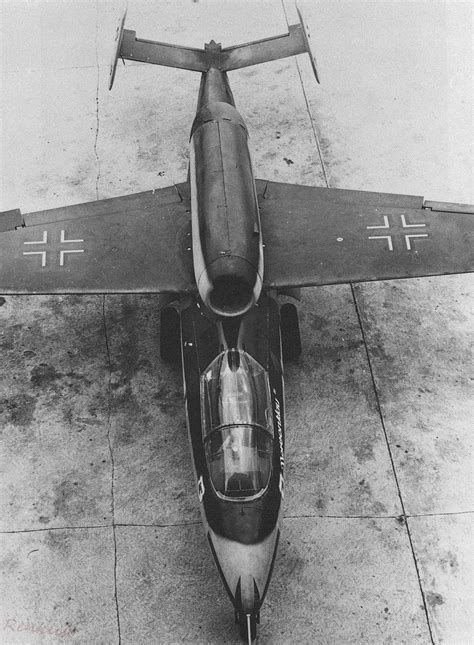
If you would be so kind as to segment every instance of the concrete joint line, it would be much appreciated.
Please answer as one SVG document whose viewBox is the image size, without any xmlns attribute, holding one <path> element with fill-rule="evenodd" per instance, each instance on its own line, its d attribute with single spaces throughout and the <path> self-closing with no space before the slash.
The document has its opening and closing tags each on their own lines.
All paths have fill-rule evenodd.
<svg viewBox="0 0 474 645">
<path fill-rule="evenodd" d="M 325 183 L 327 188 L 330 188 L 329 176 L 325 164 L 323 156 L 315 119 L 313 117 L 302 77 L 300 66 L 297 58 L 295 56 L 295 61 L 297 72 L 299 77 L 305 103 L 317 149 L 323 175 Z M 289 24 L 284 0 L 281 0 L 282 7 L 287 25 L 289 28 Z"/>
<path fill-rule="evenodd" d="M 98 153 L 98 143 L 100 123 L 99 91 L 100 89 L 100 70 L 98 49 L 99 33 L 99 2 L 96 0 L 96 22 L 95 45 L 95 51 L 97 75 L 96 94 L 95 98 L 96 104 L 96 125 L 94 143 L 94 152 L 96 164 L 96 180 L 95 185 L 96 199 L 99 199 L 100 164 L 100 161 Z"/>
<path fill-rule="evenodd" d="M 409 517 L 406 512 L 405 506 L 397 473 L 393 454 L 391 449 L 384 417 L 382 409 L 374 372 L 370 355 L 366 336 L 358 303 L 354 284 L 350 283 L 351 290 L 355 309 L 359 324 L 365 349 L 366 357 L 381 425 L 384 436 L 394 478 L 400 502 L 402 513 L 399 517 L 405 525 L 416 572 L 430 638 L 432 645 L 435 645 L 433 633 L 429 616 L 427 603 L 422 583 L 420 570 L 408 521 Z"/>
<path fill-rule="evenodd" d="M 107 386 L 107 440 L 111 464 L 111 484 L 110 488 L 111 498 L 111 509 L 114 553 L 114 597 L 117 623 L 118 637 L 118 644 L 121 645 L 121 629 L 117 588 L 117 546 L 116 535 L 115 512 L 115 500 L 114 496 L 115 480 L 115 465 L 111 435 L 112 397 L 111 389 L 112 371 L 110 348 L 108 336 L 106 314 L 106 296 L 102 296 L 102 308 L 104 335 L 108 365 L 109 376 Z"/>
<path fill-rule="evenodd" d="M 46 527 L 26 529 L 8 530 L 0 531 L 0 535 L 16 534 L 33 533 L 39 532 L 58 531 L 68 531 L 75 530 L 73 531 L 84 530 L 110 529 L 112 525 L 106 524 L 101 524 L 99 525 L 71 526 L 57 527 Z"/>
<path fill-rule="evenodd" d="M 296 58 L 295 62 L 303 93 L 307 110 L 309 116 L 310 122 L 318 153 L 326 187 L 330 189 L 329 175 L 324 161 L 320 139 L 315 120 L 312 114 L 309 102 L 302 77 L 300 66 L 298 61 Z"/>
<path fill-rule="evenodd" d="M 175 523 L 164 523 L 160 524 L 148 523 L 119 523 L 115 524 L 116 527 L 125 528 L 151 528 L 155 529 L 160 528 L 184 528 L 190 526 L 197 526 L 202 525 L 201 519 L 196 521 L 185 522 Z"/>
<path fill-rule="evenodd" d="M 62 526 L 7 530 L 0 530 L 0 535 L 8 535 L 41 532 L 56 531 L 75 531 L 117 528 L 181 528 L 201 525 L 201 520 L 187 522 L 154 524 L 152 523 L 121 523 L 75 526 Z M 474 511 L 459 511 L 457 512 L 425 513 L 408 515 L 345 515 L 321 515 L 315 514 L 287 515 L 283 517 L 283 520 L 304 519 L 340 519 L 345 520 L 383 519 L 404 520 L 431 517 L 442 517 L 468 515 L 474 514 Z"/>
</svg>

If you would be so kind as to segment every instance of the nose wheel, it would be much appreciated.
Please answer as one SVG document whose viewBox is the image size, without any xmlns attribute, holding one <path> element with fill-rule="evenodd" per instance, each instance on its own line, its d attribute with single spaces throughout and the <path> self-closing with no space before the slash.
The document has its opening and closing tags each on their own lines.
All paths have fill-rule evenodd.
<svg viewBox="0 0 474 645">
<path fill-rule="evenodd" d="M 259 622 L 259 614 L 252 613 L 248 614 L 241 612 L 236 612 L 235 616 L 236 622 L 239 625 L 240 635 L 243 641 L 249 645 L 253 645 L 255 643 L 257 636 L 257 625 Z"/>
</svg>

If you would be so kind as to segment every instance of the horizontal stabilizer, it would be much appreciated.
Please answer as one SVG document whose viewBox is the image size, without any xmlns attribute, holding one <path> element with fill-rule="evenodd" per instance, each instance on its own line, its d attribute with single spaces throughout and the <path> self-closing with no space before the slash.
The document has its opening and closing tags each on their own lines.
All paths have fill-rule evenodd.
<svg viewBox="0 0 474 645">
<path fill-rule="evenodd" d="M 279 36 L 228 48 L 222 50 L 222 70 L 228 71 L 304 53 L 308 53 L 316 80 L 320 83 L 316 64 L 316 60 L 310 46 L 310 35 L 302 14 L 299 8 L 296 9 L 301 23 L 289 26 L 289 33 Z"/>
<path fill-rule="evenodd" d="M 119 56 L 124 59 L 141 62 L 178 68 L 202 72 L 209 69 L 212 56 L 207 54 L 205 50 L 179 46 L 153 41 L 136 38 L 136 32 L 125 29 L 123 35 Z"/>
<path fill-rule="evenodd" d="M 296 287 L 365 281 L 430 276 L 474 271 L 474 205 L 469 205 L 424 201 L 423 197 L 312 187 L 271 182 L 257 181 L 263 239 L 265 246 L 265 265 L 264 284 L 266 288 Z"/>
<path fill-rule="evenodd" d="M 287 34 L 260 40 L 241 45 L 224 48 L 219 44 L 212 41 L 205 45 L 204 49 L 190 48 L 137 38 L 135 31 L 124 29 L 125 13 L 122 17 L 117 29 L 115 49 L 110 71 L 110 78 L 109 89 L 112 89 L 118 58 L 147 63 L 172 67 L 194 71 L 205 72 L 212 68 L 218 69 L 225 72 L 253 65 L 303 53 L 308 53 L 316 79 L 319 83 L 316 61 L 309 44 L 310 36 L 300 10 L 297 8 L 300 24 L 291 25 Z"/>
</svg>

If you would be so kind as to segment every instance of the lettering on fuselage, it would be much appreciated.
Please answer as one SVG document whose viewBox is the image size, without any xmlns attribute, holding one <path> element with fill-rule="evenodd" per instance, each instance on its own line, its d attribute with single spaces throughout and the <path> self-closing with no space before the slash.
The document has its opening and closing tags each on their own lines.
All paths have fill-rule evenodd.
<svg viewBox="0 0 474 645">
<path fill-rule="evenodd" d="M 198 493 L 199 501 L 202 502 L 205 492 L 205 487 L 204 482 L 202 474 L 199 478 L 198 483 Z"/>
<path fill-rule="evenodd" d="M 284 457 L 284 451 L 283 432 L 281 412 L 281 408 L 279 400 L 276 395 L 276 391 L 274 388 L 273 392 L 275 401 L 275 414 L 277 425 L 278 436 L 280 452 L 280 467 L 283 473 L 285 464 Z"/>
</svg>

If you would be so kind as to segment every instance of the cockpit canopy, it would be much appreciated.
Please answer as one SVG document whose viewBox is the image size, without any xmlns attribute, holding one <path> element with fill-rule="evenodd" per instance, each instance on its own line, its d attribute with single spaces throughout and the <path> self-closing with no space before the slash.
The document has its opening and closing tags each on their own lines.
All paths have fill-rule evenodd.
<svg viewBox="0 0 474 645">
<path fill-rule="evenodd" d="M 260 496 L 267 488 L 271 473 L 273 445 L 273 427 L 270 388 L 267 373 L 259 363 L 243 350 L 231 349 L 223 352 L 211 363 L 201 377 L 202 423 L 206 456 L 212 484 L 218 496 L 224 499 L 240 501 L 254 499 Z"/>
</svg>

